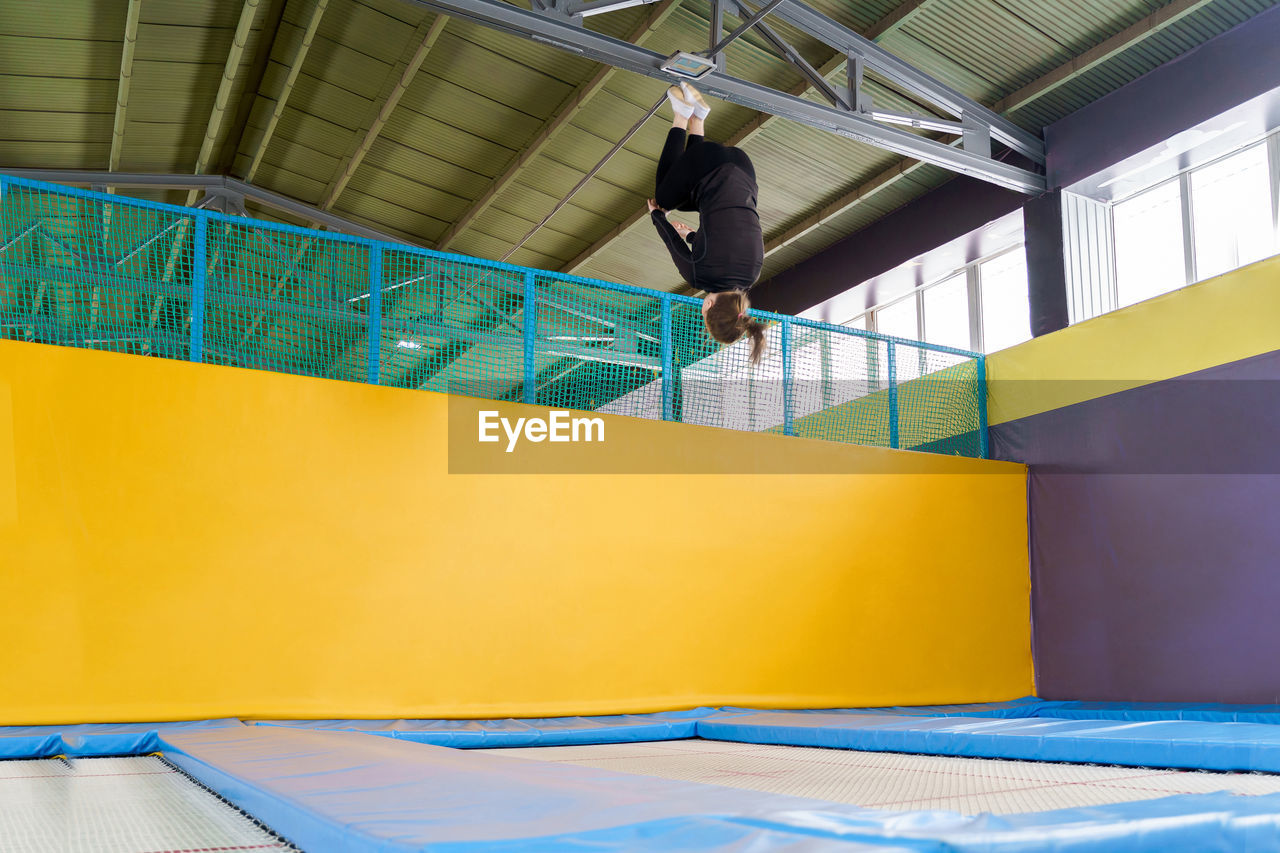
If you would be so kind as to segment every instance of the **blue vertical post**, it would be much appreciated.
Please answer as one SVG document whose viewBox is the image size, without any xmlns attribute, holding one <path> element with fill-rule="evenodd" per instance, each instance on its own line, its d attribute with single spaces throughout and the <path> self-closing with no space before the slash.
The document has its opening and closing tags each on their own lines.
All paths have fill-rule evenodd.
<svg viewBox="0 0 1280 853">
<path fill-rule="evenodd" d="M 380 379 L 381 319 L 382 270 L 383 252 L 381 246 L 373 245 L 370 249 L 368 327 L 368 362 L 367 383 L 377 385 Z"/>
<path fill-rule="evenodd" d="M 784 318 L 781 323 L 781 340 L 783 375 L 782 383 L 783 397 L 783 419 L 784 435 L 795 436 L 794 421 L 794 397 L 792 383 L 791 322 L 789 318 Z"/>
<path fill-rule="evenodd" d="M 207 237 L 207 217 L 196 214 L 194 224 L 195 228 L 191 280 L 191 316 L 189 350 L 189 359 L 194 362 L 203 362 L 203 347 L 205 308 Z"/>
<path fill-rule="evenodd" d="M 532 271 L 526 271 L 524 279 L 523 314 L 523 403 L 536 404 L 537 389 L 536 384 L 537 373 L 535 355 L 535 348 L 538 317 L 535 275 Z"/>
<path fill-rule="evenodd" d="M 889 391 L 888 395 L 889 403 L 889 447 L 895 449 L 899 447 L 899 407 L 897 383 L 896 354 L 896 348 L 894 342 L 888 341 L 887 346 L 888 377 Z"/>
<path fill-rule="evenodd" d="M 674 393 L 675 389 L 673 336 L 672 323 L 672 299 L 664 294 L 661 298 L 661 323 L 660 328 L 661 364 L 662 401 L 663 421 L 674 421 Z"/>
<path fill-rule="evenodd" d="M 977 391 L 978 399 L 978 427 L 980 446 L 980 458 L 989 458 L 989 438 L 987 426 L 987 384 L 985 368 L 985 356 L 977 356 L 978 387 Z"/>
</svg>

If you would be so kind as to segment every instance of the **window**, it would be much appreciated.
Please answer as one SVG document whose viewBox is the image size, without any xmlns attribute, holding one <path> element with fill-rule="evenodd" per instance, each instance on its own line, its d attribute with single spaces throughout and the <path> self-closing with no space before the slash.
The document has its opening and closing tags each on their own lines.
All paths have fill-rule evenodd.
<svg viewBox="0 0 1280 853">
<path fill-rule="evenodd" d="M 869 313 L 874 319 L 874 330 L 882 334 L 965 350 L 995 351 L 1027 340 L 1031 337 L 1025 249 L 1019 245 L 993 257 L 972 262 L 941 280 L 917 289 L 913 294 L 878 307 Z M 845 325 L 860 327 L 865 315 L 860 315 Z"/>
<path fill-rule="evenodd" d="M 1174 179 L 1116 205 L 1113 210 L 1118 306 L 1124 307 L 1181 287 L 1187 283 L 1184 246 L 1180 180 Z"/>
<path fill-rule="evenodd" d="M 967 350 L 971 348 L 967 275 L 963 271 L 923 290 L 925 341 L 934 344 Z"/>
<path fill-rule="evenodd" d="M 916 297 L 913 295 L 875 310 L 876 331 L 882 334 L 911 339 L 919 339 L 916 304 Z"/>
<path fill-rule="evenodd" d="M 1024 247 L 979 264 L 981 296 L 983 350 L 988 353 L 1003 349 L 1031 339 L 1027 273 Z"/>
<path fill-rule="evenodd" d="M 850 320 L 844 324 L 847 327 L 863 330 L 869 330 L 870 312 L 866 312 Z"/>
<path fill-rule="evenodd" d="M 1195 168 L 1112 206 L 1116 267 L 1115 296 L 1119 308 L 1225 273 L 1266 257 L 1280 249 L 1280 236 L 1277 232 L 1276 194 L 1280 191 L 1280 135 L 1251 145 L 1216 161 Z"/>
<path fill-rule="evenodd" d="M 1266 144 L 1259 144 L 1199 169 L 1191 172 L 1191 193 L 1196 279 L 1203 280 L 1229 271 L 1269 256 L 1275 251 L 1275 235 L 1272 221 L 1270 183 Z"/>
</svg>

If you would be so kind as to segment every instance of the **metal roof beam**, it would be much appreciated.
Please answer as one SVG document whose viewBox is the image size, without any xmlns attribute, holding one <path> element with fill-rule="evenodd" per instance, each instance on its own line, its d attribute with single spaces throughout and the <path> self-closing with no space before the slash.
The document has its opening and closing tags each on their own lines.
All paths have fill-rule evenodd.
<svg viewBox="0 0 1280 853">
<path fill-rule="evenodd" d="M 895 8 L 874 24 L 863 35 L 867 39 L 876 43 L 892 32 L 906 25 L 930 0 L 903 0 Z"/>
<path fill-rule="evenodd" d="M 700 80 L 702 90 L 713 96 L 761 111 L 776 114 L 829 132 L 919 159 L 1027 194 L 1035 194 L 1045 190 L 1044 176 L 969 152 L 958 150 L 915 134 L 886 125 L 856 113 L 823 106 L 758 84 L 715 71 Z M 435 9 L 518 36 L 523 37 L 666 82 L 672 79 L 659 68 L 667 58 L 661 54 L 496 0 L 402 0 L 421 7 Z M 986 109 L 957 94 L 952 100 L 967 107 L 966 118 L 976 118 Z M 786 0 L 773 13 L 790 21 L 796 14 L 797 0 Z M 1018 128 L 1016 141 L 1034 151 L 1040 141 Z M 991 130 L 1000 139 L 1016 137 L 997 124 Z M 871 54 L 866 48 L 845 38 L 851 53 L 855 47 Z M 933 82 L 924 73 L 909 69 L 922 80 Z M 841 31 L 855 38 L 862 38 L 841 27 Z M 1033 143 L 1020 143 L 1023 137 L 1030 137 Z M 804 20 L 809 23 L 810 10 L 805 10 Z M 896 60 L 904 69 L 910 67 Z"/>
<path fill-rule="evenodd" d="M 1006 113 L 1026 105 L 1044 96 L 1088 70 L 1132 47 L 1207 4 L 1213 0 L 1175 0 L 1167 5 L 996 103 L 993 109 Z M 873 196 L 877 192 L 917 170 L 924 164 L 908 158 L 852 190 L 811 216 L 766 242 L 766 257 Z"/>
<path fill-rule="evenodd" d="M 998 112 L 1009 113 L 1051 92 L 1148 37 L 1156 34 L 1190 14 L 1208 5 L 1213 0 L 1174 0 L 1153 13 L 999 101 L 992 107 Z"/>
<path fill-rule="evenodd" d="M 499 260 L 506 261 L 525 244 L 562 209 L 566 206 L 577 193 L 631 140 L 666 101 L 665 92 L 642 117 L 641 117 L 583 177 L 564 197 L 559 200 L 549 213 L 537 223 L 513 246 Z"/>
<path fill-rule="evenodd" d="M 850 209 L 870 199 L 902 178 L 921 168 L 924 164 L 919 160 L 904 159 L 846 193 L 817 212 L 766 241 L 764 254 L 766 258 Z"/>
<path fill-rule="evenodd" d="M 784 59 L 795 67 L 808 82 L 808 87 L 817 90 L 832 104 L 844 110 L 850 110 L 854 107 L 838 92 L 826 82 L 825 77 L 771 27 L 760 19 L 765 7 L 751 14 L 751 6 L 735 1 L 735 5 L 742 13 L 750 13 L 751 17 L 747 19 L 765 38 Z"/>
<path fill-rule="evenodd" d="M 545 148 L 552 137 L 572 120 L 587 101 L 601 90 L 617 69 L 606 66 L 572 93 L 561 106 L 556 115 L 549 121 L 505 171 L 450 227 L 436 242 L 435 247 L 440 250 L 446 250 L 458 236 L 486 211 L 493 202 L 527 167 Z M 630 41 L 638 41 L 647 33 L 661 25 L 676 7 L 675 0 L 662 0 L 659 6 L 630 33 Z"/>
<path fill-rule="evenodd" d="M 321 224 L 336 231 L 390 243 L 413 245 L 405 240 L 275 192 L 241 180 L 221 175 L 156 174 L 144 173 L 112 173 L 90 170 L 6 169 L 2 173 L 18 177 L 55 183 L 89 186 L 96 184 L 119 188 L 144 188 L 189 190 L 193 193 L 212 190 L 222 190 L 239 194 L 270 208 Z"/>
<path fill-rule="evenodd" d="M 711 47 L 709 53 L 711 57 L 716 57 L 720 54 L 732 43 L 752 28 L 762 24 L 764 18 L 783 2 L 783 0 L 770 0 L 758 10 L 742 16 L 742 20 L 739 26 Z M 762 28 L 761 32 L 768 32 Z"/>
<path fill-rule="evenodd" d="M 640 210 L 598 240 L 563 267 L 561 271 L 570 273 L 589 262 L 612 242 L 641 221 L 648 221 L 647 211 Z M 884 38 L 903 25 L 930 0 L 905 0 L 891 12 L 868 28 L 868 37 L 874 40 Z M 765 113 L 756 116 L 724 143 L 729 146 L 741 146 L 780 118 L 775 115 Z M 837 52 L 817 72 L 825 79 L 847 63 L 847 55 Z M 813 88 L 807 80 L 793 87 L 789 93 L 801 98 Z M 723 0 L 729 4 L 733 0 Z M 716 32 L 713 28 L 713 39 Z"/>
<path fill-rule="evenodd" d="M 113 124 L 112 139 L 108 163 L 109 170 L 115 172 L 119 167 L 124 143 L 126 124 L 126 116 L 133 72 L 132 68 L 137 39 L 137 35 L 141 4 L 141 0 L 130 0 L 127 13 L 121 60 L 116 106 Z"/>
<path fill-rule="evenodd" d="M 988 126 L 995 139 L 1039 164 L 1044 162 L 1044 144 L 1040 137 L 1024 129 L 990 109 L 935 79 L 895 56 L 874 42 L 796 0 L 787 0 L 775 10 L 774 15 L 847 55 L 862 57 L 867 66 L 887 81 L 923 98 L 961 118 Z"/>
<path fill-rule="evenodd" d="M 370 124 L 360 142 L 348 157 L 340 172 L 329 182 L 319 208 L 325 210 L 332 208 L 365 157 L 424 62 L 448 21 L 446 15 L 437 15 L 428 28 L 424 21 L 415 33 L 421 38 L 412 57 L 406 62 L 398 79 L 386 96 L 379 111 Z"/>
<path fill-rule="evenodd" d="M 220 133 L 246 44 L 256 16 L 260 0 L 245 0 L 227 57 L 213 107 L 208 120 L 204 137 L 194 170 L 196 174 L 204 173 L 211 161 L 217 139 Z M 193 190 L 188 195 L 186 203 L 188 207 L 196 201 L 197 193 Z"/>
<path fill-rule="evenodd" d="M 312 45 L 321 20 L 326 10 L 329 0 L 315 0 L 308 22 L 297 50 L 291 62 L 287 76 L 282 88 L 275 100 L 275 106 L 251 159 L 250 165 L 245 175 L 247 181 L 253 180 L 269 145 L 305 62 L 308 53 Z"/>
<path fill-rule="evenodd" d="M 1152 14 L 996 103 L 993 109 L 1004 113 L 1025 106 L 1085 72 L 1159 32 L 1174 22 L 1208 4 L 1211 0 L 1175 0 Z M 766 257 L 844 213 L 917 170 L 923 165 L 919 160 L 905 159 L 839 197 L 821 210 L 766 241 Z M 633 216 L 566 265 L 563 271 L 570 272 L 586 263 L 644 216 Z M 749 131 L 732 144 L 739 144 L 773 120 L 774 116 L 762 116 L 749 125 Z M 897 8 L 909 7 L 915 13 L 927 0 L 907 0 Z M 887 33 L 891 29 L 877 24 L 867 32 Z M 898 14 L 896 9 L 885 20 Z M 897 26 L 904 18 L 898 15 Z"/>
<path fill-rule="evenodd" d="M 657 2 L 659 0 L 596 0 L 592 2 L 570 4 L 567 8 L 567 13 L 574 17 L 586 17 L 594 15 Z"/>
</svg>

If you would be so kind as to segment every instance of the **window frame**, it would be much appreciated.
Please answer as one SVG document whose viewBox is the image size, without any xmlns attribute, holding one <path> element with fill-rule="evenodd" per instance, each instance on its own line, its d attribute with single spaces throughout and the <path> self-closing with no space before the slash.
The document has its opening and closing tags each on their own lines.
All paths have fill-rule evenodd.
<svg viewBox="0 0 1280 853">
<path fill-rule="evenodd" d="M 1280 253 L 1280 130 L 1275 130 L 1255 140 L 1205 162 L 1180 170 L 1177 174 L 1110 201 L 1107 205 L 1107 219 L 1113 246 L 1117 245 L 1114 212 L 1117 206 L 1177 181 L 1182 219 L 1182 234 L 1184 281 L 1165 293 L 1172 292 L 1200 282 L 1195 244 L 1195 221 L 1192 176 L 1196 173 L 1259 146 L 1265 149 L 1268 167 L 1274 253 Z M 1112 252 L 1112 271 L 1110 284 L 1112 305 L 1119 306 L 1118 248 Z"/>
<path fill-rule="evenodd" d="M 980 269 L 982 265 L 1008 254 L 1025 249 L 1025 239 L 1013 245 L 974 260 L 924 283 L 913 287 L 911 291 L 865 309 L 852 316 L 841 325 L 849 326 L 859 319 L 866 318 L 866 330 L 880 334 L 878 312 L 910 299 L 915 299 L 916 315 L 916 340 L 925 341 L 927 319 L 924 308 L 924 293 L 931 288 L 945 283 L 962 274 L 966 277 L 966 289 L 969 335 L 970 339 L 968 349 L 977 353 L 985 353 L 985 333 L 982 316 L 982 283 Z"/>
</svg>

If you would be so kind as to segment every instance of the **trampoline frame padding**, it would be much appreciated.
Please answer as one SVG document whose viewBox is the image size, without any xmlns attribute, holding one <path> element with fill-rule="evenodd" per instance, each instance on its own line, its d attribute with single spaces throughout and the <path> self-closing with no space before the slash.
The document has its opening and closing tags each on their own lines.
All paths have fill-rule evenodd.
<svg viewBox="0 0 1280 853">
<path fill-rule="evenodd" d="M 358 851 L 547 851 L 586 846 L 634 851 L 692 851 L 793 849 L 797 846 L 1004 853 L 1052 848 L 1059 851 L 1202 849 L 1280 849 L 1280 794 L 1243 797 L 1225 793 L 1182 795 L 1113 805 L 998 817 L 931 811 L 901 812 L 445 748 L 415 741 L 437 739 L 461 746 L 604 743 L 692 737 L 759 743 L 1190 768 L 1280 771 L 1280 725 L 1183 720 L 1062 719 L 1040 716 L 1058 711 L 1103 715 L 1175 716 L 1189 711 L 1212 720 L 1239 719 L 1240 708 L 1133 708 L 1018 700 L 981 706 L 781 712 L 705 708 L 664 714 L 539 720 L 262 721 L 217 720 L 155 724 L 12 727 L 0 729 L 0 758 L 158 753 L 203 784 L 304 849 Z M 1250 708 L 1245 714 L 1266 720 L 1280 708 Z"/>
<path fill-rule="evenodd" d="M 1166 850 L 1176 846 L 1200 848 L 1280 847 L 1280 795 L 1241 797 L 1225 794 L 1178 796 L 1133 803 L 1005 817 L 966 817 L 946 812 L 892 812 L 770 794 L 473 753 L 361 734 L 253 727 L 243 729 L 171 730 L 157 735 L 166 756 L 179 767 L 305 849 L 342 849 L 351 851 L 446 850 L 455 853 L 485 850 L 558 850 L 591 844 L 634 851 L 784 849 L 808 842 L 853 849 L 870 844 L 911 851 L 1026 851 L 1052 844 L 1059 850 Z"/>
<path fill-rule="evenodd" d="M 1070 720 L 1047 718 L 946 718 L 869 714 L 763 712 L 703 719 L 698 726 L 699 737 L 742 742 L 973 757 L 1227 771 L 1280 772 L 1280 726 L 1252 723 L 1169 720 L 1127 722 L 1094 719 Z"/>
</svg>

